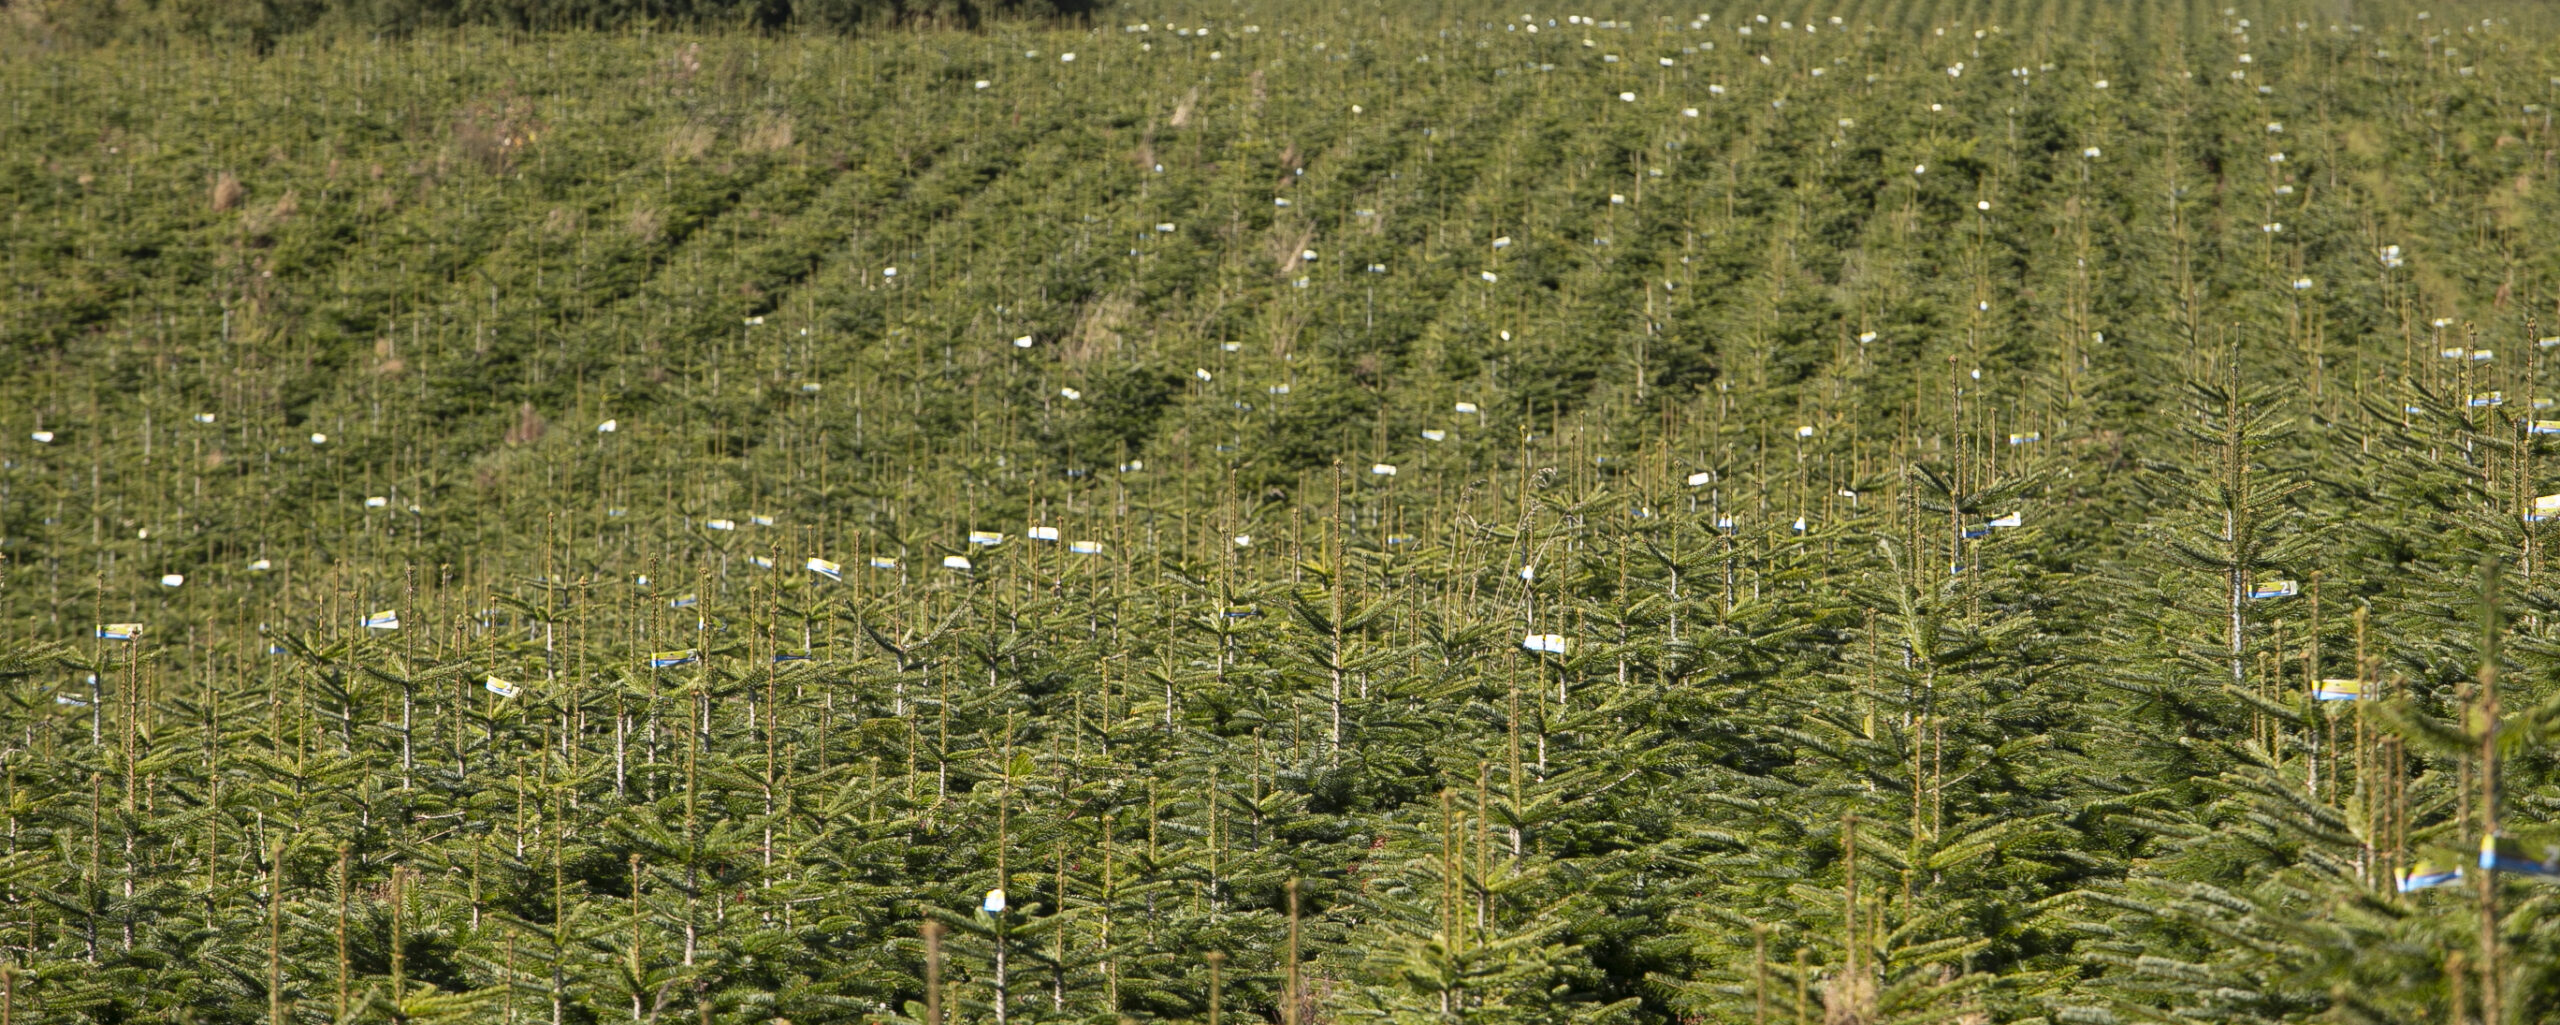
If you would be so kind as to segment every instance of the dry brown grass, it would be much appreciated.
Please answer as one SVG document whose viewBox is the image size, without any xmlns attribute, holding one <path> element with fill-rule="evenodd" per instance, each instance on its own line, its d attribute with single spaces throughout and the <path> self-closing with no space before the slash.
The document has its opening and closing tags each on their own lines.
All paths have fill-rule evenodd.
<svg viewBox="0 0 2560 1025">
<path fill-rule="evenodd" d="M 1278 263 L 1278 272 L 1284 276 L 1295 273 L 1302 265 L 1302 255 L 1316 235 L 1312 227 L 1298 227 L 1293 230 L 1285 227 L 1275 227 L 1275 257 Z"/>
<path fill-rule="evenodd" d="M 1071 365 L 1084 363 L 1116 350 L 1122 341 L 1122 331 L 1130 315 L 1136 311 L 1135 303 L 1125 295 L 1114 294 L 1087 305 L 1082 310 L 1075 327 L 1059 350 L 1059 359 Z"/>
<path fill-rule="evenodd" d="M 372 349 L 376 360 L 374 368 L 375 373 L 386 376 L 395 375 L 405 370 L 405 361 L 397 357 L 397 344 L 394 338 L 386 336 L 377 338 Z"/>
<path fill-rule="evenodd" d="M 504 435 L 504 440 L 511 445 L 526 444 L 540 440 L 547 431 L 547 422 L 530 402 L 520 404 L 516 424 Z"/>
<path fill-rule="evenodd" d="M 532 101 L 523 97 L 502 95 L 470 103 L 456 114 L 452 131 L 453 152 L 463 161 L 477 165 L 491 174 L 503 174 L 513 169 L 517 154 L 538 138 L 540 126 L 534 121 Z"/>
<path fill-rule="evenodd" d="M 631 210 L 626 219 L 624 228 L 633 238 L 645 244 L 653 243 L 659 239 L 663 228 L 659 215 L 651 208 L 642 207 Z"/>
<path fill-rule="evenodd" d="M 1158 157 L 1154 149 L 1156 126 L 1151 120 L 1144 130 L 1139 146 L 1131 153 L 1131 158 L 1138 168 L 1143 171 L 1157 164 Z"/>
<path fill-rule="evenodd" d="M 226 212 L 238 208 L 247 195 L 247 187 L 234 175 L 227 171 L 219 174 L 212 186 L 210 198 L 211 208 L 217 212 Z"/>
<path fill-rule="evenodd" d="M 717 137 L 717 131 L 713 126 L 698 122 L 688 122 L 670 131 L 666 146 L 666 154 L 670 160 L 687 162 L 701 158 L 710 150 Z"/>
<path fill-rule="evenodd" d="M 741 148 L 749 152 L 762 153 L 778 152 L 792 147 L 795 138 L 793 121 L 787 114 L 758 115 L 750 124 L 741 140 Z"/>
<path fill-rule="evenodd" d="M 1821 992 L 1823 1025 L 1870 1025 L 1878 1020 L 1879 986 L 1872 973 L 1860 971 L 1855 973 L 1835 977 L 1824 983 Z"/>
</svg>

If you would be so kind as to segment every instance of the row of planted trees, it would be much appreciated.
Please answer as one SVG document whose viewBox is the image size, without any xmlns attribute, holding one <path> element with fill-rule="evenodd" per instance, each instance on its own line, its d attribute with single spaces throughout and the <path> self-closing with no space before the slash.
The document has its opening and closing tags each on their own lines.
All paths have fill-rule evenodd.
<svg viewBox="0 0 2560 1025">
<path fill-rule="evenodd" d="M 16 613 L 1 714 L 0 1017 L 812 1021 L 1179 1018 L 1775 1021 L 2536 1018 L 2550 999 L 2533 885 L 2478 870 L 2480 837 L 2504 832 L 2534 858 L 2548 801 L 2544 380 L 2540 25 L 2271 8 L 2230 14 L 2047 5 L 2012 12 L 1930 5 L 1722 10 L 1697 21 L 1449 12 L 1405 24 L 1324 12 L 1162 11 L 1131 26 L 843 41 L 599 36 L 296 42 L 261 62 L 169 50 L 0 63 L 29 101 L 6 126 L 11 427 L 0 478 L 0 599 Z M 2463 863 L 2463 887 L 2398 888 Z"/>
<path fill-rule="evenodd" d="M 2388 915 L 2421 965 L 2433 892 L 2395 893 L 2500 830 L 2492 721 L 2527 739 L 2545 729 L 2539 703 L 2501 717 L 2496 665 L 2541 654 L 2530 625 L 2501 659 L 2478 645 L 2479 578 L 2458 561 L 2424 590 L 2394 585 L 2304 530 L 2299 487 L 2249 457 L 2282 439 L 2270 396 L 2200 382 L 2192 411 L 2213 471 L 2159 534 L 2161 576 L 2045 565 L 2053 480 L 1925 463 L 1861 496 L 1860 514 L 1820 529 L 1720 527 L 1732 517 L 1532 473 L 1497 486 L 1517 517 L 1405 542 L 1362 532 L 1352 499 L 1275 573 L 1254 571 L 1222 524 L 1210 543 L 1092 557 L 1021 536 L 974 548 L 972 570 L 845 569 L 843 581 L 704 551 L 681 592 L 607 567 L 570 574 L 576 543 L 549 538 L 541 572 L 506 581 L 447 575 L 382 611 L 343 580 L 286 578 L 247 612 L 145 622 L 135 638 L 19 651 L 9 792 L 19 998 L 45 1013 L 170 998 L 286 1013 L 879 1016 L 924 999 L 918 920 L 952 928 L 949 1001 L 956 1014 L 1206 1015 L 1210 950 L 1234 1013 L 1498 1014 L 1545 1019 L 1679 1007 L 1711 1015 L 1980 1013 L 2156 1002 L 2158 977 L 2200 986 L 2222 971 L 2318 973 L 2374 959 L 2371 937 L 2176 950 L 2175 926 L 2222 914 L 2309 925 L 2358 902 Z M 2464 968 L 2392 999 L 2538 1006 L 2533 934 L 2494 934 Z M 1303 886 L 1306 961 L 1285 958 L 1290 882 Z M 2508 804 L 2544 785 L 2530 756 L 2504 773 Z M 1007 891 L 1004 915 L 968 915 L 988 888 Z M 2504 524 L 2503 497 L 2474 488 L 2481 518 Z M 2290 589 L 2270 573 L 2333 566 Z"/>
</svg>

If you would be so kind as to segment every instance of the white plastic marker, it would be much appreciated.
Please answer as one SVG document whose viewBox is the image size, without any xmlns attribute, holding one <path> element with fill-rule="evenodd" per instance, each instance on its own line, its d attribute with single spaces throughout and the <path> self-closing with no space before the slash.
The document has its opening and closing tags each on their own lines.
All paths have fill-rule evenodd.
<svg viewBox="0 0 2560 1025">
<path fill-rule="evenodd" d="M 614 419 L 609 419 L 599 424 L 595 430 L 599 433 L 615 433 L 618 429 L 618 420 Z"/>
<path fill-rule="evenodd" d="M 519 695 L 520 689 L 517 684 L 492 676 L 486 678 L 484 685 L 488 691 L 500 698 L 505 699 L 515 698 Z"/>
<path fill-rule="evenodd" d="M 114 623 L 98 626 L 95 636 L 100 639 L 127 641 L 135 640 L 143 630 L 143 625 L 138 623 Z"/>
<path fill-rule="evenodd" d="M 833 580 L 842 580 L 842 567 L 838 563 L 818 557 L 809 557 L 804 564 L 807 570 Z"/>
<path fill-rule="evenodd" d="M 1061 388 L 1059 395 L 1070 401 L 1078 401 L 1083 397 L 1081 392 L 1077 389 L 1070 387 Z"/>
<path fill-rule="evenodd" d="M 868 563 L 871 568 L 886 570 L 895 570 L 899 568 L 899 562 L 895 558 L 879 556 L 869 557 Z"/>
<path fill-rule="evenodd" d="M 771 527 L 775 526 L 775 521 L 773 517 L 768 515 L 751 515 L 750 522 L 755 525 L 765 527 Z"/>
<path fill-rule="evenodd" d="M 1534 582 L 1536 573 L 1534 564 L 1525 564 L 1518 573 L 1519 578 L 1526 582 Z"/>
<path fill-rule="evenodd" d="M 1390 464 L 1379 463 L 1373 465 L 1370 472 L 1376 476 L 1396 476 L 1398 467 Z"/>
<path fill-rule="evenodd" d="M 315 432 L 309 436 L 310 443 L 314 445 L 322 445 L 327 443 L 328 439 L 327 434 Z"/>
<path fill-rule="evenodd" d="M 2023 526 L 2023 512 L 2014 512 L 1989 521 L 1989 526 L 1995 528 L 2018 528 Z"/>
<path fill-rule="evenodd" d="M 211 424 L 215 422 L 216 418 L 215 414 L 207 412 L 195 414 L 194 419 L 200 424 Z"/>
<path fill-rule="evenodd" d="M 1695 487 L 1705 486 L 1713 482 L 1715 478 L 1712 471 L 1701 471 L 1689 475 L 1685 481 L 1688 486 Z"/>
<path fill-rule="evenodd" d="M 1534 652 L 1562 655 L 1568 651 L 1568 641 L 1562 635 L 1552 634 L 1533 634 L 1525 636 L 1521 647 Z"/>
<path fill-rule="evenodd" d="M 1460 414 L 1480 415 L 1480 410 L 1476 403 L 1464 401 L 1455 403 L 1454 411 Z"/>
<path fill-rule="evenodd" d="M 726 519 L 714 519 L 703 522 L 704 527 L 710 530 L 721 531 L 733 531 L 737 528 L 734 521 Z"/>
<path fill-rule="evenodd" d="M 1421 436 L 1426 440 L 1436 442 L 1446 441 L 1446 431 L 1437 429 L 1425 429 L 1421 431 Z"/>
<path fill-rule="evenodd" d="M 161 585 L 168 588 L 181 588 L 185 582 L 185 577 L 181 574 L 164 574 L 160 579 Z"/>
<path fill-rule="evenodd" d="M 382 508 L 387 506 L 387 498 L 380 496 L 368 496 L 363 503 L 366 508 Z"/>
<path fill-rule="evenodd" d="M 373 613 L 365 617 L 362 622 L 363 628 L 381 630 L 398 630 L 401 624 L 397 612 L 392 610 L 385 610 Z"/>
<path fill-rule="evenodd" d="M 1015 348 L 1022 349 L 1027 349 L 1032 347 L 1034 343 L 1034 339 L 1032 335 L 1017 336 L 1012 343 Z"/>
<path fill-rule="evenodd" d="M 943 557 L 942 566 L 947 569 L 970 571 L 973 567 L 968 557 L 957 555 Z"/>
<path fill-rule="evenodd" d="M 1058 528 L 1051 526 L 1035 526 L 1027 528 L 1025 536 L 1032 540 L 1055 542 L 1060 539 L 1060 533 Z"/>
<path fill-rule="evenodd" d="M 269 560 L 264 558 L 260 558 L 251 562 L 248 566 L 249 570 L 255 572 L 265 572 L 271 569 L 271 564 Z"/>
<path fill-rule="evenodd" d="M 988 890 L 982 899 L 981 910 L 985 913 L 991 915 L 1001 914 L 1006 908 L 1006 896 L 1004 890 L 1000 888 Z"/>
<path fill-rule="evenodd" d="M 30 436 L 32 440 L 42 444 L 49 444 L 53 442 L 55 438 L 55 434 L 50 431 L 34 431 Z"/>
<path fill-rule="evenodd" d="M 986 531 L 971 531 L 968 540 L 969 544 L 981 546 L 991 546 L 999 544 L 1004 540 L 1004 534 L 1000 532 Z"/>
<path fill-rule="evenodd" d="M 1232 540 L 1236 547 L 1247 547 L 1251 546 L 1253 539 L 1251 535 L 1247 534 L 1240 534 L 1234 536 Z"/>
<path fill-rule="evenodd" d="M 1094 541 L 1077 541 L 1070 544 L 1071 551 L 1078 554 L 1100 554 L 1103 550 L 1101 543 Z"/>
</svg>

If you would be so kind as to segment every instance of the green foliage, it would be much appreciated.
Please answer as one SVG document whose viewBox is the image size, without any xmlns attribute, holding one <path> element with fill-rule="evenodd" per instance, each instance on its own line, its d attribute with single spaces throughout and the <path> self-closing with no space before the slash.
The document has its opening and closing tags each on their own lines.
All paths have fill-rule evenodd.
<svg viewBox="0 0 2560 1025">
<path fill-rule="evenodd" d="M 2560 593 L 2549 585 L 2550 415 L 2552 14 L 2538 6 L 2079 4 L 1840 4 L 1590 18 L 1455 3 L 1363 10 L 1183 3 L 1100 26 L 1057 6 L 949 3 L 168 3 L 8 5 L 0 48 L 0 427 L 0 995 L 10 1020 L 925 1022 L 931 921 L 944 1021 L 1731 1023 L 2548 1020 L 2560 1003 L 2547 884 L 2507 876 L 2399 893 L 2412 864 L 2470 865 L 2484 829 L 2541 852 L 2560 804 Z M 2370 700 L 2314 700 L 2342 678 Z"/>
</svg>

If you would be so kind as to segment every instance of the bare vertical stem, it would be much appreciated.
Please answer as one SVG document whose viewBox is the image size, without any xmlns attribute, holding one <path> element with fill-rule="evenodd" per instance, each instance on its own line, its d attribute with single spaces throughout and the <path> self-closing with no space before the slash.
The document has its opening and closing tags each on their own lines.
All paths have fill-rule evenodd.
<svg viewBox="0 0 2560 1025">
<path fill-rule="evenodd" d="M 2496 771 L 2499 710 L 2497 693 L 2501 613 L 2499 592 L 2501 565 L 2494 557 L 2483 566 L 2482 606 L 2483 626 L 2482 660 L 2478 673 L 2478 712 L 2480 717 L 2479 796 L 2483 845 L 2495 844 L 2498 830 Z M 2503 1022 L 2498 962 L 2496 886 L 2494 872 L 2484 871 L 2477 874 L 2480 905 L 2480 1013 L 2483 1025 L 2499 1025 Z"/>
<path fill-rule="evenodd" d="M 941 1025 L 941 979 L 943 926 L 939 922 L 926 921 L 921 928 L 926 950 L 925 1005 L 926 1009 L 926 1025 Z"/>
<path fill-rule="evenodd" d="M 1299 995 L 1300 881 L 1292 878 L 1286 887 L 1289 924 L 1287 938 L 1284 987 L 1281 1000 L 1282 1006 L 1283 1025 L 1299 1025 Z"/>
</svg>

